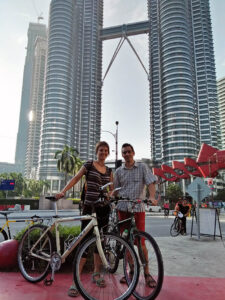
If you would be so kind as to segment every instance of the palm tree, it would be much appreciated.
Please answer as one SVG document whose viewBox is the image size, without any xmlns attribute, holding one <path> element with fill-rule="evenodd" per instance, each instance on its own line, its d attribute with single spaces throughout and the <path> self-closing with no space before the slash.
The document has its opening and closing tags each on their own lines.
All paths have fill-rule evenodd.
<svg viewBox="0 0 225 300">
<path fill-rule="evenodd" d="M 67 182 L 67 176 L 72 173 L 75 167 L 76 163 L 77 157 L 79 153 L 76 149 L 67 145 L 65 145 L 63 149 L 64 150 L 59 150 L 55 152 L 55 154 L 54 158 L 57 159 L 58 159 L 57 164 L 57 168 L 59 172 L 61 172 L 65 173 L 65 186 Z"/>
<path fill-rule="evenodd" d="M 83 163 L 83 162 L 79 157 L 75 157 L 75 161 L 76 161 L 73 171 L 73 172 L 70 174 L 74 176 L 80 169 L 82 167 Z M 73 185 L 73 197 L 74 199 L 75 192 L 75 188 Z M 81 188 L 82 186 L 82 178 L 81 180 Z"/>
</svg>

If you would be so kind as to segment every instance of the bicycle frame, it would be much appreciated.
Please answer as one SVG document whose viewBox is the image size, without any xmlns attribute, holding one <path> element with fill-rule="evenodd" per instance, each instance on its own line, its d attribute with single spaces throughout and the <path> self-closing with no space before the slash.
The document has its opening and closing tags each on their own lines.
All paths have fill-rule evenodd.
<svg viewBox="0 0 225 300">
<path fill-rule="evenodd" d="M 47 233 L 47 232 L 52 231 L 55 227 L 56 233 L 56 244 L 57 252 L 60 256 L 61 258 L 61 262 L 64 263 L 67 257 L 76 247 L 84 238 L 91 229 L 94 228 L 94 232 L 96 236 L 97 240 L 96 243 L 99 254 L 100 257 L 103 264 L 106 268 L 109 267 L 108 263 L 105 257 L 102 247 L 100 233 L 98 227 L 98 225 L 95 212 L 91 215 L 87 215 L 74 217 L 70 217 L 60 218 L 55 221 L 52 225 L 47 228 L 33 246 L 30 251 L 30 254 L 35 257 L 48 261 L 50 261 L 52 257 L 48 257 L 39 255 L 33 253 L 33 251 L 37 245 L 44 237 Z M 61 255 L 60 243 L 58 227 L 59 223 L 74 221 L 78 221 L 80 220 L 90 220 L 90 221 L 80 234 L 76 237 L 73 240 L 70 244 L 68 249 Z M 42 246 L 45 246 L 45 242 L 44 242 Z"/>
<path fill-rule="evenodd" d="M 29 219 L 13 220 L 9 220 L 7 216 L 6 215 L 5 220 L 6 220 L 4 224 L 1 227 L 0 233 L 5 229 L 3 228 L 7 228 L 8 234 L 8 236 L 11 240 L 11 233 L 9 223 L 23 222 L 27 223 L 30 222 L 32 226 L 35 222 L 33 219 Z"/>
</svg>

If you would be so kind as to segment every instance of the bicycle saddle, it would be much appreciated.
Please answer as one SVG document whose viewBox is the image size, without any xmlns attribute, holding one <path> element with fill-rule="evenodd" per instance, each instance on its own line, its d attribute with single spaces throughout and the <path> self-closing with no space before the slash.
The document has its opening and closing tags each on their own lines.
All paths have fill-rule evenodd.
<svg viewBox="0 0 225 300">
<path fill-rule="evenodd" d="M 15 211 L 0 211 L 0 215 L 1 213 L 2 215 L 7 216 L 9 214 L 13 213 Z"/>
<path fill-rule="evenodd" d="M 54 196 L 45 196 L 45 198 L 53 202 L 56 202 L 60 199 L 58 199 Z"/>
</svg>

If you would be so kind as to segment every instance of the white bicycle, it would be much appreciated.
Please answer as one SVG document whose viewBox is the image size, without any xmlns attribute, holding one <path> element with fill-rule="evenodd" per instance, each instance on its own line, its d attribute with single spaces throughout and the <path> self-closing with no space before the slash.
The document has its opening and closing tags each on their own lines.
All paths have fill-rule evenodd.
<svg viewBox="0 0 225 300">
<path fill-rule="evenodd" d="M 86 299 L 97 299 L 101 300 L 106 299 L 126 299 L 131 295 L 137 284 L 139 276 L 139 266 L 136 254 L 131 245 L 121 237 L 111 233 L 107 233 L 99 232 L 97 219 L 95 211 L 90 215 L 59 218 L 57 211 L 57 205 L 55 205 L 55 212 L 54 221 L 51 226 L 39 225 L 34 225 L 28 228 L 24 234 L 21 241 L 18 252 L 18 260 L 19 268 L 24 278 L 30 282 L 35 283 L 44 279 L 45 285 L 51 285 L 54 280 L 54 273 L 61 268 L 61 264 L 65 262 L 67 256 L 76 248 L 73 266 L 73 274 L 75 283 L 82 296 Z M 76 221 L 79 220 L 91 220 L 88 224 L 78 236 L 73 238 L 67 245 L 67 249 L 61 254 L 58 224 L 63 222 Z M 97 281 L 94 274 L 94 253 L 99 253 L 101 267 Z M 111 272 L 119 254 L 120 260 L 116 273 Z M 122 276 L 126 276 L 127 284 L 123 285 L 119 282 Z M 83 239 L 92 229 L 94 233 L 90 238 Z M 103 287 L 97 283 L 103 278 L 106 285 Z M 107 184 L 101 187 L 100 195 L 104 190 L 109 184 Z M 57 201 L 56 197 L 45 197 L 52 201 Z M 49 279 L 46 278 L 51 269 L 51 275 Z M 52 232 L 55 228 L 55 238 L 53 238 Z M 118 253 L 118 245 L 120 245 L 121 253 Z M 130 275 L 132 269 L 132 278 Z M 56 243 L 55 247 L 54 239 Z M 83 240 L 83 243 L 79 243 Z"/>
</svg>

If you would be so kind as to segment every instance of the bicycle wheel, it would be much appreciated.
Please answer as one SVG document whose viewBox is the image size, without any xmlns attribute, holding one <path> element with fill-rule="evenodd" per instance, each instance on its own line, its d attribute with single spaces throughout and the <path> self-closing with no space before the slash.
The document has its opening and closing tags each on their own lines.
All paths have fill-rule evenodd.
<svg viewBox="0 0 225 300">
<path fill-rule="evenodd" d="M 178 219 L 179 218 L 175 218 L 175 219 L 172 225 L 171 224 L 170 233 L 172 237 L 174 237 L 178 236 L 181 230 L 181 224 Z"/>
<path fill-rule="evenodd" d="M 0 243 L 6 240 L 8 240 L 8 238 L 7 233 L 4 231 L 5 230 L 0 227 Z"/>
<path fill-rule="evenodd" d="M 109 300 L 116 299 L 120 300 L 127 299 L 135 288 L 138 280 L 139 272 L 137 257 L 132 247 L 125 240 L 118 236 L 108 233 L 101 236 L 102 245 L 105 255 L 110 267 L 108 269 L 103 266 L 96 250 L 96 238 L 95 236 L 88 239 L 83 243 L 77 251 L 75 256 L 73 268 L 74 279 L 76 286 L 81 294 L 86 299 L 94 299 L 103 300 L 107 299 Z M 124 257 L 120 258 L 116 273 L 112 273 L 110 268 L 114 268 L 114 264 L 117 257 L 116 249 L 119 245 Z M 121 284 L 120 279 L 125 276 L 127 284 Z M 98 273 L 96 274 L 96 270 L 95 266 L 98 266 Z M 128 275 L 132 272 L 134 272 L 132 276 Z"/>
<path fill-rule="evenodd" d="M 39 239 L 43 233 L 48 227 L 43 225 L 34 225 L 27 229 L 27 230 L 22 237 L 19 247 L 18 252 L 18 263 L 20 271 L 26 280 L 33 283 L 38 282 L 44 279 L 47 275 L 49 270 L 50 264 L 51 255 L 53 251 L 53 238 L 50 232 L 46 233 L 43 238 L 39 240 Z M 37 243 L 34 249 L 31 248 Z"/>
<path fill-rule="evenodd" d="M 163 259 L 159 248 L 156 242 L 152 236 L 145 232 L 139 231 L 135 231 L 132 236 L 133 238 L 134 248 L 138 257 L 140 268 L 140 273 L 138 283 L 136 288 L 133 294 L 137 299 L 155 299 L 158 295 L 162 287 L 164 275 Z"/>
</svg>

